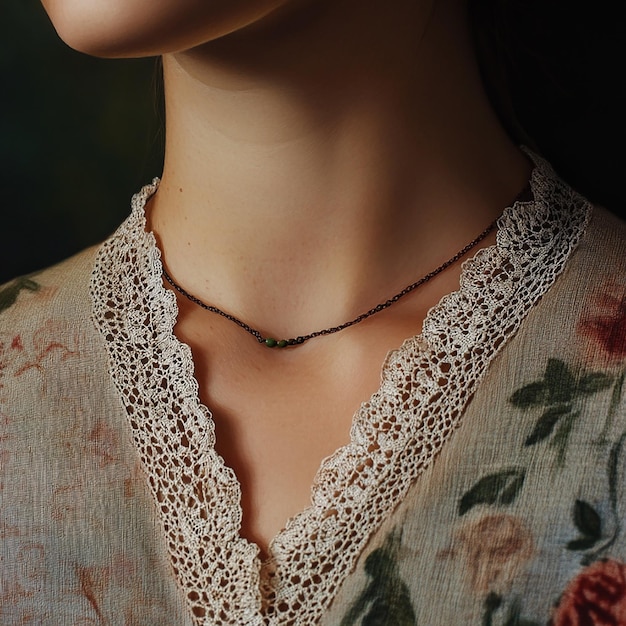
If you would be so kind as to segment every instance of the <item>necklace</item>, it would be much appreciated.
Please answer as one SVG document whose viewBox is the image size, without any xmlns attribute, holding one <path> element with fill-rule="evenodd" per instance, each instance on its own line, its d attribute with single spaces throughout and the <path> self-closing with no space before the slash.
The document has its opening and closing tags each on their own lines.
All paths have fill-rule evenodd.
<svg viewBox="0 0 626 626">
<path fill-rule="evenodd" d="M 452 257 L 439 266 L 384 302 L 379 304 L 349 321 L 337 326 L 316 331 L 309 334 L 288 339 L 282 339 L 278 340 L 272 337 L 266 337 L 259 331 L 233 315 L 226 312 L 215 306 L 207 304 L 188 292 L 177 283 L 173 279 L 163 266 L 163 277 L 174 289 L 188 300 L 206 310 L 219 315 L 231 321 L 256 338 L 259 343 L 271 348 L 277 347 L 282 348 L 300 345 L 313 338 L 333 334 L 355 325 L 374 315 L 386 309 L 406 295 L 410 293 L 436 276 L 455 263 L 474 248 L 492 232 L 496 226 L 498 220 L 494 220 L 484 231 Z"/>
</svg>

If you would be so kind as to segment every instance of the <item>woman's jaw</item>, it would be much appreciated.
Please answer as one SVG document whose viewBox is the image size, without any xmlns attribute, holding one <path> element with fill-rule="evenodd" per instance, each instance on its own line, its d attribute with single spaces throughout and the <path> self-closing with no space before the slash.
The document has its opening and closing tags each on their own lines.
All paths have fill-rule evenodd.
<svg viewBox="0 0 626 626">
<path fill-rule="evenodd" d="M 43 5 L 59 36 L 67 45 L 78 51 L 94 56 L 106 58 L 128 58 L 153 56 L 190 49 L 247 27 L 260 21 L 273 12 L 302 3 L 298 0 L 160 0 L 156 2 L 149 0 L 42 0 Z"/>
</svg>

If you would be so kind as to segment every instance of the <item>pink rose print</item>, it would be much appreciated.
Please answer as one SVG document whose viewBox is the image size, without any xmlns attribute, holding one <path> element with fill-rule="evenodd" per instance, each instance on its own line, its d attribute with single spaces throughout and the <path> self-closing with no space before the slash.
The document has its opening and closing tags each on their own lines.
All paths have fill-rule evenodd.
<svg viewBox="0 0 626 626">
<path fill-rule="evenodd" d="M 80 356 L 80 348 L 83 338 L 80 329 L 73 328 L 66 323 L 58 321 L 48 320 L 32 333 L 0 336 L 0 404 L 6 401 L 5 390 L 11 386 L 11 378 L 19 378 L 26 375 L 34 375 L 33 382 L 39 382 L 43 395 L 47 394 L 47 373 L 50 368 L 66 361 Z"/>
<path fill-rule="evenodd" d="M 626 624 L 626 564 L 610 559 L 597 562 L 586 568 L 575 578 L 571 582 L 563 594 L 550 622 L 550 626 L 620 626 Z"/>
<path fill-rule="evenodd" d="M 515 577 L 534 553 L 534 543 L 531 533 L 521 520 L 508 514 L 495 514 L 468 521 L 455 536 L 454 552 L 460 551 L 466 562 L 472 587 L 476 591 L 481 593 L 488 592 L 505 593 Z"/>
<path fill-rule="evenodd" d="M 617 288 L 613 285 L 611 294 L 608 290 L 598 298 L 595 307 L 600 309 L 601 313 L 584 317 L 579 324 L 579 333 L 591 339 L 599 345 L 607 361 L 618 362 L 623 361 L 626 357 L 626 293 L 615 294 Z"/>
</svg>

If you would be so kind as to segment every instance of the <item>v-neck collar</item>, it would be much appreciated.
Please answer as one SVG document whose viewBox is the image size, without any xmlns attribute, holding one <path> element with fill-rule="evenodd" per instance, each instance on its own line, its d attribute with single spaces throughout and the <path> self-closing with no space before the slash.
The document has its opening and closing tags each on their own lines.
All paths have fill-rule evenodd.
<svg viewBox="0 0 626 626">
<path fill-rule="evenodd" d="M 146 231 L 145 204 L 159 184 L 156 180 L 133 198 L 131 215 L 99 250 L 91 283 L 94 321 L 106 342 L 111 376 L 121 396 L 163 528 L 172 566 L 197 624 L 312 624 L 317 623 L 374 532 L 399 504 L 414 481 L 428 467 L 460 421 L 465 408 L 493 359 L 517 330 L 527 314 L 553 284 L 582 235 L 590 215 L 591 205 L 564 183 L 541 158 L 531 154 L 535 164 L 530 183 L 533 200 L 519 201 L 505 210 L 498 222 L 497 243 L 464 262 L 459 290 L 444 297 L 427 315 L 420 333 L 389 354 L 382 367 L 381 386 L 353 417 L 350 443 L 323 461 L 313 485 L 311 505 L 292 519 L 270 544 L 271 559 L 261 563 L 258 546 L 239 536 L 242 515 L 240 486 L 234 473 L 215 451 L 214 425 L 210 411 L 200 402 L 191 350 L 173 334 L 178 312 L 174 293 L 163 287 L 161 257 L 153 234 Z"/>
</svg>

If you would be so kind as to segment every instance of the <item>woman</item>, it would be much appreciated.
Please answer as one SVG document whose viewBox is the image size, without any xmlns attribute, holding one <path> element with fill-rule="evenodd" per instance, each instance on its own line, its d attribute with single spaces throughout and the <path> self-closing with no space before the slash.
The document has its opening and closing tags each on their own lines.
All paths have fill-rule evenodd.
<svg viewBox="0 0 626 626">
<path fill-rule="evenodd" d="M 61 37 L 75 49 L 104 57 L 163 55 L 167 117 L 166 159 L 162 178 L 134 197 L 132 214 L 109 241 L 37 276 L 15 281 L 1 291 L 4 536 L 2 616 L 8 623 L 227 624 L 562 624 L 602 615 L 626 624 L 626 545 L 621 529 L 624 420 L 624 226 L 565 186 L 541 158 L 518 147 L 503 130 L 484 92 L 472 48 L 465 3 L 459 0 L 377 3 L 302 1 L 120 3 L 116 6 L 49 0 L 43 3 Z"/>
</svg>

